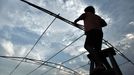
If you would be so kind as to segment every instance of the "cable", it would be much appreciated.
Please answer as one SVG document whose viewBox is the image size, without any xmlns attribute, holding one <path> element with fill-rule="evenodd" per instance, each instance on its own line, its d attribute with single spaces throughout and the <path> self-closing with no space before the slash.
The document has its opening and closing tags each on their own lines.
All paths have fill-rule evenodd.
<svg viewBox="0 0 134 75">
<path fill-rule="evenodd" d="M 55 68 L 51 68 L 45 72 L 39 75 L 43 75 L 46 74 L 50 71 L 54 69 Z"/>
<path fill-rule="evenodd" d="M 65 47 L 55 54 L 50 58 L 46 61 L 48 61 L 54 57 L 61 52 L 71 45 L 85 35 L 83 33 L 81 36 L 76 39 L 71 43 Z"/>
<path fill-rule="evenodd" d="M 42 34 L 37 40 L 33 46 L 30 50 L 25 57 L 27 57 L 37 44 L 44 34 L 52 24 L 56 19 L 56 16 L 49 25 Z M 17 66 L 11 71 L 9 75 L 12 75 L 13 73 L 19 66 L 22 62 L 23 61 L 25 60 L 23 58 L 18 65 L 17 63 Z"/>
<path fill-rule="evenodd" d="M 78 55 L 67 60 L 61 63 L 62 64 L 63 64 L 72 60 L 86 53 L 87 51 L 84 52 Z M 55 68 L 52 68 L 47 71 L 41 74 L 42 75 L 43 75 L 50 71 L 54 69 Z M 60 64 L 60 66 L 61 66 L 61 65 Z"/>
<path fill-rule="evenodd" d="M 74 24 L 66 19 L 65 19 L 62 17 L 58 16 L 55 14 L 47 10 L 37 6 L 33 4 L 26 1 L 22 0 L 23 1 L 34 7 L 47 13 L 55 17 L 57 17 L 62 20 L 72 25 L 74 25 Z M 120 53 L 120 55 L 130 62 L 134 65 L 134 63 L 129 59 L 122 53 L 119 51 L 117 50 L 119 49 L 114 48 Z M 81 29 L 81 28 L 80 27 L 80 29 Z M 83 30 L 83 29 L 82 28 L 82 30 Z"/>
<path fill-rule="evenodd" d="M 79 69 L 88 65 L 89 65 L 89 63 L 84 65 L 83 65 L 76 68 L 73 70 Z"/>
<path fill-rule="evenodd" d="M 68 47 L 79 39 L 83 36 L 85 35 L 83 33 L 81 36 L 76 39 L 68 45 L 59 51 L 47 60 L 48 61 L 55 57 L 55 56 L 64 50 Z M 39 66 L 27 74 L 25 75 L 29 75 L 38 69 L 44 64 L 47 62 L 42 63 L 40 66 Z"/>
<path fill-rule="evenodd" d="M 63 64 L 73 59 L 74 59 L 87 52 L 86 50 L 85 52 L 81 53 L 81 54 L 69 59 L 61 63 L 62 64 Z M 88 64 L 81 66 L 77 68 L 76 69 L 86 66 Z M 45 73 L 41 74 L 42 75 Z M 49 72 L 48 70 L 47 72 Z M 108 45 L 107 44 L 107 46 L 108 46 Z"/>
<path fill-rule="evenodd" d="M 110 46 L 113 47 L 118 53 L 119 51 L 119 55 L 120 55 L 129 62 L 134 66 L 134 62 L 133 62 L 126 56 L 119 50 L 116 48 L 111 44 L 107 41 L 103 39 L 105 41 L 103 42 L 107 42 L 105 43 L 109 48 Z M 109 44 L 109 45 L 108 46 L 108 44 Z"/>
<path fill-rule="evenodd" d="M 68 73 L 72 73 L 72 71 L 75 72 L 75 71 L 68 67 L 64 66 L 61 67 L 65 68 L 69 70 L 62 69 L 55 66 L 61 66 L 61 65 L 56 63 L 43 61 L 29 58 L 19 57 L 5 56 L 0 56 L 2 58 L 9 59 L 17 61 L 22 61 L 20 60 L 24 58 L 26 60 L 21 62 L 24 62 L 29 63 L 39 65 L 43 63 L 44 62 L 46 62 L 46 64 L 42 64 L 49 67 L 50 67 L 54 69 L 59 69 L 63 71 Z M 27 60 L 31 61 L 33 62 L 28 62 Z M 36 63 L 34 63 L 34 62 L 35 62 Z M 51 65 L 50 66 L 50 64 L 51 64 Z"/>
<path fill-rule="evenodd" d="M 87 51 L 84 52 L 76 56 L 65 61 L 60 64 L 63 64 L 67 62 L 76 58 L 86 53 Z"/>
<path fill-rule="evenodd" d="M 115 48 L 120 54 L 120 55 L 130 62 L 134 65 L 134 63 L 129 59 L 122 53 L 117 49 Z M 62 51 L 59 51 L 58 53 L 54 55 L 49 59 L 48 60 L 48 61 L 54 57 Z M 39 68 L 41 66 L 40 64 Z M 43 62 L 43 64 L 44 64 L 44 63 Z M 37 67 L 37 69 L 38 69 L 38 68 Z M 36 70 L 36 69 L 35 68 L 35 70 Z"/>
</svg>

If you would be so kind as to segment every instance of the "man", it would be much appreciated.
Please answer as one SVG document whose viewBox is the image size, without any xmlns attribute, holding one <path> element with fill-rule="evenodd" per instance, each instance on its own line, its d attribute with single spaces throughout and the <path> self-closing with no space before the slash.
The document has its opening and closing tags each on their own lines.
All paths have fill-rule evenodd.
<svg viewBox="0 0 134 75">
<path fill-rule="evenodd" d="M 101 17 L 95 14 L 95 10 L 93 6 L 90 6 L 86 7 L 84 11 L 86 12 L 84 13 L 78 18 L 74 21 L 75 25 L 77 25 L 77 23 L 79 20 L 83 20 L 84 21 L 84 25 L 85 31 L 86 39 L 84 47 L 90 54 L 92 56 L 91 59 L 94 60 L 95 64 L 96 64 L 96 68 L 97 70 L 100 69 L 104 69 L 103 63 L 100 57 L 99 53 L 101 50 L 103 36 L 102 27 L 102 19 L 104 23 L 105 22 Z"/>
</svg>

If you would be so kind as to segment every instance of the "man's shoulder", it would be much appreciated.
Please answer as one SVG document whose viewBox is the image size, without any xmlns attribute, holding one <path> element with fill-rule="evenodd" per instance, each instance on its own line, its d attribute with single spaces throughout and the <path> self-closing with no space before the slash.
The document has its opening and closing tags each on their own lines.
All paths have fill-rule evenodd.
<svg viewBox="0 0 134 75">
<path fill-rule="evenodd" d="M 95 14 L 95 16 L 99 17 L 100 19 L 101 17 L 99 15 Z"/>
</svg>

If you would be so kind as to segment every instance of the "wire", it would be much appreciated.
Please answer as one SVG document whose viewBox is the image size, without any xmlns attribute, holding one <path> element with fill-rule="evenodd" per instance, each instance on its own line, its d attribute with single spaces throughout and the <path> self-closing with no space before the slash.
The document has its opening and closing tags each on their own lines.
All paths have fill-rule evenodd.
<svg viewBox="0 0 134 75">
<path fill-rule="evenodd" d="M 55 57 L 55 56 L 64 50 L 68 47 L 79 39 L 83 36 L 85 35 L 83 33 L 81 36 L 76 39 L 68 45 L 59 51 L 47 60 L 48 61 Z M 27 74 L 25 75 L 29 75 L 38 69 L 44 64 L 47 62 L 42 63 L 40 66 L 39 66 Z"/>
<path fill-rule="evenodd" d="M 74 69 L 74 70 L 79 69 L 88 65 L 90 64 L 88 62 L 87 64 L 80 66 Z"/>
<path fill-rule="evenodd" d="M 50 71 L 54 69 L 55 68 L 51 68 L 45 72 L 39 75 L 43 75 L 46 74 Z"/>
<path fill-rule="evenodd" d="M 86 53 L 87 51 L 84 52 L 78 55 L 67 60 L 61 63 L 62 64 L 63 64 L 72 60 Z M 50 68 L 49 70 L 41 74 L 42 75 L 43 75 L 50 71 L 54 69 L 55 68 Z M 61 65 L 60 64 L 60 66 L 61 66 Z"/>
<path fill-rule="evenodd" d="M 24 58 L 26 60 L 21 62 L 24 62 L 29 63 L 39 65 L 43 63 L 44 62 L 46 61 L 43 61 L 29 58 L 19 57 L 5 56 L 0 56 L 2 58 L 9 59 L 17 61 L 22 61 L 20 60 Z M 46 64 L 42 64 L 49 67 L 50 67 L 54 69 L 58 69 L 68 73 L 72 73 L 72 71 L 75 72 L 75 71 L 68 67 L 64 66 L 61 67 L 65 68 L 69 70 L 62 69 L 55 66 L 61 66 L 61 65 L 56 63 L 50 62 L 46 62 Z M 30 61 L 27 61 L 28 60 Z M 30 62 L 31 61 L 33 62 Z M 36 63 L 34 63 L 34 62 L 35 62 Z M 51 64 L 51 65 L 50 66 L 50 64 Z"/>
<path fill-rule="evenodd" d="M 60 64 L 63 64 L 76 58 L 86 53 L 87 51 L 84 52 L 76 56 L 65 61 Z"/>
<path fill-rule="evenodd" d="M 48 61 L 53 58 L 58 54 L 64 50 L 71 45 L 85 35 L 83 33 L 81 36 L 76 39 L 68 45 L 55 54 L 50 58 L 46 61 Z"/>
<path fill-rule="evenodd" d="M 134 63 L 121 52 L 116 48 L 114 47 L 108 42 L 107 43 L 113 47 L 114 48 L 115 48 L 115 50 L 119 52 L 121 56 L 125 58 L 126 60 L 130 62 L 134 65 Z M 33 49 L 38 42 L 43 35 L 39 38 L 39 40 L 37 40 L 37 41 L 28 53 L 25 57 L 27 57 L 29 54 Z M 10 75 L 14 72 L 24 59 L 10 72 Z M 51 57 L 46 61 L 48 61 L 53 58 L 60 53 L 60 52 L 64 50 L 64 49 L 60 51 Z M 26 75 L 28 75 L 30 74 L 39 68 L 44 64 L 47 62 L 45 62 L 38 67 Z M 65 47 L 66 48 L 69 46 Z M 49 28 L 49 27 L 48 26 L 48 28 Z"/>
<path fill-rule="evenodd" d="M 74 59 L 87 52 L 86 50 L 85 52 L 81 53 L 81 54 L 69 59 L 61 63 L 62 64 L 66 63 L 67 62 Z M 87 64 L 82 66 L 81 66 L 75 69 L 78 69 L 87 65 L 89 64 Z M 40 75 L 46 74 L 44 73 Z M 47 71 L 48 72 L 51 70 Z M 107 44 L 107 46 L 108 46 L 108 45 Z M 110 46 L 109 45 L 109 47 L 110 47 Z M 112 47 L 113 47 L 113 46 L 112 45 Z"/>
<path fill-rule="evenodd" d="M 43 11 L 55 17 L 57 17 L 62 20 L 72 25 L 74 25 L 74 24 L 66 19 L 65 19 L 62 17 L 58 16 L 55 14 L 47 10 L 37 6 L 33 4 L 26 1 L 22 0 L 23 1 L 34 7 Z M 117 49 L 115 48 L 120 54 L 120 55 L 130 62 L 134 65 L 134 63 L 122 53 Z M 81 29 L 81 28 L 80 27 L 80 29 Z M 83 30 L 83 29 L 82 28 L 82 30 Z M 108 41 L 108 43 L 109 43 L 109 42 Z M 110 45 L 111 45 L 111 44 L 110 43 Z"/>
<path fill-rule="evenodd" d="M 126 54 L 124 54 L 119 50 L 112 45 L 112 44 L 107 41 L 103 39 L 105 41 L 103 42 L 107 42 L 105 43 L 108 47 L 112 46 L 118 53 L 119 51 L 119 55 L 120 55 L 129 62 L 134 66 L 134 62 L 133 62 L 126 56 L 124 55 Z M 108 44 L 109 44 L 109 45 L 108 46 Z"/>
<path fill-rule="evenodd" d="M 34 44 L 32 48 L 30 50 L 25 57 L 27 57 L 37 44 L 42 37 L 48 29 L 56 19 L 56 16 L 49 25 L 42 34 L 37 40 Z M 24 59 L 23 59 L 18 63 L 20 64 L 16 64 L 18 65 L 11 71 L 9 75 L 12 75 L 15 70 L 19 67 L 23 60 L 24 62 Z"/>
<path fill-rule="evenodd" d="M 24 58 L 25 59 L 25 61 L 22 61 L 27 63 L 32 63 L 32 64 L 41 64 L 41 62 L 45 62 L 46 61 L 36 60 L 36 59 L 24 58 L 24 57 L 11 57 L 11 56 L 0 56 L 1 58 L 11 59 L 12 60 L 20 61 L 19 59 L 23 59 Z M 68 73 L 73 73 L 71 71 L 67 71 L 62 69 L 63 69 L 57 68 L 53 66 L 50 66 L 50 65 L 44 64 L 46 66 L 52 67 L 50 69 L 45 72 L 39 75 L 43 75 L 56 68 L 56 69 L 59 69 L 64 71 Z M 76 70 L 82 68 L 90 64 L 90 63 L 77 67 L 77 68 L 73 69 L 74 71 Z M 128 61 L 124 62 L 123 63 L 119 64 L 119 66 L 125 65 L 124 64 L 128 63 Z M 28 62 L 28 61 L 26 61 L 26 60 L 29 60 L 37 63 Z M 60 65 L 60 64 L 57 64 L 55 63 L 55 65 Z M 47 63 L 52 63 L 53 64 L 52 62 L 47 62 Z M 83 54 L 84 52 L 79 55 Z M 77 57 L 79 56 L 78 54 Z M 40 61 L 39 63 L 38 61 Z M 64 67 L 63 65 L 62 67 Z M 76 56 L 75 56 L 76 57 Z M 73 57 L 74 58 L 74 57 Z M 13 58 L 13 59 L 12 59 Z M 71 59 L 72 59 L 72 58 Z M 18 60 L 17 60 L 18 59 Z"/>
</svg>

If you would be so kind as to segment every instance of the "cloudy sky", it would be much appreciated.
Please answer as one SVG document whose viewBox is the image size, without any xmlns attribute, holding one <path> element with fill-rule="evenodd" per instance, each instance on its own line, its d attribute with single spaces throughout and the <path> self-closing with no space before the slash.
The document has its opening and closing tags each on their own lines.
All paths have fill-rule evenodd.
<svg viewBox="0 0 134 75">
<path fill-rule="evenodd" d="M 100 15 L 102 17 L 107 21 L 108 25 L 107 27 L 103 28 L 104 34 L 104 39 L 107 40 L 118 49 L 125 54 L 128 58 L 134 62 L 134 13 L 134 0 L 26 0 L 47 9 L 57 14 L 59 14 L 64 17 L 72 21 L 74 21 L 79 15 L 83 13 L 84 8 L 90 5 L 94 6 L 96 10 L 96 14 Z M 25 57 L 29 51 L 30 51 L 34 44 L 40 36 L 48 26 L 54 18 L 54 17 L 51 16 L 22 2 L 19 0 L 0 0 L 0 56 L 8 56 Z M 34 48 L 28 55 L 27 57 L 29 58 L 46 61 L 56 53 L 61 50 L 64 49 L 63 51 L 50 60 L 48 61 L 50 62 L 57 63 L 59 64 L 63 62 L 84 52 L 85 50 L 83 47 L 85 36 L 81 37 L 78 41 L 75 42 L 70 46 L 65 49 L 65 47 L 78 38 L 84 33 L 80 30 L 58 19 L 57 18 L 42 37 L 38 43 Z M 89 69 L 89 65 L 86 66 L 81 68 L 77 68 L 88 63 L 88 60 L 85 53 L 77 58 L 68 62 L 62 64 L 65 66 L 85 75 L 89 73 L 88 71 Z M 19 62 L 17 61 L 8 59 L 0 58 L 0 75 L 9 75 L 9 74 L 15 67 Z M 116 58 L 124 75 L 133 75 L 134 73 L 134 65 L 133 65 L 123 58 L 117 54 Z M 31 63 L 23 63 L 14 71 L 12 75 L 25 75 L 27 74 L 34 69 L 40 65 L 34 64 L 30 64 L 34 62 L 29 62 Z M 54 69 L 43 75 L 72 75 L 72 74 L 58 69 Z M 47 71 L 53 67 L 43 66 L 37 70 L 30 75 L 39 75 Z M 55 66 L 54 65 L 49 63 L 51 66 Z M 62 67 L 63 70 L 66 67 Z"/>
</svg>

